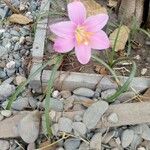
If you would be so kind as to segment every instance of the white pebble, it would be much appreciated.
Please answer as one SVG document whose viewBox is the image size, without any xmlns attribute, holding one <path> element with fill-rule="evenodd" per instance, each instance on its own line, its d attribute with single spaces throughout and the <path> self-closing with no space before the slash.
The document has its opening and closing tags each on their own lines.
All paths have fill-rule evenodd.
<svg viewBox="0 0 150 150">
<path fill-rule="evenodd" d="M 1 113 L 4 117 L 10 117 L 12 114 L 13 113 L 9 110 L 2 110 Z"/>
<path fill-rule="evenodd" d="M 14 69 L 15 67 L 15 61 L 11 61 L 7 63 L 6 66 L 8 69 Z"/>
<path fill-rule="evenodd" d="M 59 92 L 60 91 L 56 90 L 52 93 L 52 97 L 55 98 L 57 98 L 59 96 Z"/>
<path fill-rule="evenodd" d="M 143 68 L 141 71 L 141 75 L 145 75 L 147 71 L 147 68 Z"/>
</svg>

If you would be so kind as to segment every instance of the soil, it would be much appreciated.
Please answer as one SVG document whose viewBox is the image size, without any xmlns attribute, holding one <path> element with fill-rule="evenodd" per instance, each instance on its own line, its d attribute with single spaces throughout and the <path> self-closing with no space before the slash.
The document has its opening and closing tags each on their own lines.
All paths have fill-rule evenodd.
<svg viewBox="0 0 150 150">
<path fill-rule="evenodd" d="M 137 65 L 137 69 L 136 76 L 141 76 L 150 77 L 150 50 L 149 52 L 150 46 L 150 39 L 144 34 L 140 32 L 138 32 L 134 35 L 136 35 L 133 40 L 132 38 L 131 47 L 131 51 L 129 56 L 128 57 L 135 61 Z M 77 60 L 75 56 L 71 56 L 71 58 L 70 55 L 66 57 L 60 69 L 61 70 L 66 71 L 70 71 L 88 73 L 92 73 L 109 74 L 109 72 L 108 71 L 104 72 L 98 69 L 98 68 L 102 68 L 104 67 L 91 60 L 87 65 L 81 65 Z M 114 31 L 115 28 L 110 26 L 110 24 L 119 24 L 115 10 L 111 10 L 111 8 L 108 8 L 104 2 L 104 0 L 101 4 L 105 5 L 107 8 L 108 12 L 111 11 L 111 12 L 109 15 L 110 18 L 107 26 L 102 30 L 105 30 L 109 36 L 110 32 L 110 31 Z M 114 68 L 118 75 L 122 75 L 127 76 L 130 74 L 131 69 L 131 65 L 130 64 L 126 65 L 128 64 L 125 65 L 122 63 Z M 47 37 L 48 37 L 47 46 L 45 53 L 46 56 L 50 56 L 54 53 L 53 46 L 53 42 L 50 42 L 49 37 L 52 38 L 49 30 L 48 28 L 48 32 Z M 52 24 L 61 21 L 68 20 L 67 17 L 59 17 L 61 16 L 53 18 L 49 18 L 49 24 Z M 118 53 L 116 53 L 115 59 L 123 57 L 125 57 L 128 50 L 128 42 L 125 49 L 126 50 L 123 50 Z M 106 62 L 109 60 L 107 59 L 104 51 L 100 51 L 99 53 L 97 50 L 96 54 Z M 142 69 L 146 70 L 144 74 L 142 74 Z M 107 27 L 107 32 L 106 30 Z"/>
</svg>

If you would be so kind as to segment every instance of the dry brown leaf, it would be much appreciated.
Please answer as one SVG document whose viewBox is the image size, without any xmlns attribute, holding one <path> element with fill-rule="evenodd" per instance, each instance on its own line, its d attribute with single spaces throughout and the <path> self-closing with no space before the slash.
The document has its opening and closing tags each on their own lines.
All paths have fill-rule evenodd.
<svg viewBox="0 0 150 150">
<path fill-rule="evenodd" d="M 27 17 L 22 15 L 23 14 L 14 14 L 10 16 L 9 19 L 10 22 L 24 25 L 28 24 L 32 22 L 32 20 L 28 18 Z"/>
<path fill-rule="evenodd" d="M 87 15 L 90 16 L 102 13 L 107 14 L 107 9 L 106 8 L 102 6 L 94 0 L 80 0 L 85 6 L 87 11 Z M 75 1 L 73 0 L 69 0 L 69 2 Z"/>
<path fill-rule="evenodd" d="M 114 33 L 111 33 L 109 37 L 112 49 L 114 47 L 115 41 L 116 39 L 117 38 L 117 43 L 116 41 L 115 51 L 118 52 L 119 50 L 123 50 L 124 49 L 129 36 L 130 30 L 127 26 L 123 25 L 120 27 L 120 31 L 118 37 L 118 39 L 117 36 L 117 35 L 119 28 L 116 29 L 112 32 Z"/>
<path fill-rule="evenodd" d="M 50 145 L 53 144 L 49 141 L 46 141 L 44 142 L 39 145 L 39 149 L 42 148 L 42 150 L 55 150 L 56 148 L 56 146 L 54 145 Z"/>
<path fill-rule="evenodd" d="M 116 7 L 117 5 L 117 0 L 109 0 L 108 2 L 108 6 L 111 7 Z"/>
</svg>

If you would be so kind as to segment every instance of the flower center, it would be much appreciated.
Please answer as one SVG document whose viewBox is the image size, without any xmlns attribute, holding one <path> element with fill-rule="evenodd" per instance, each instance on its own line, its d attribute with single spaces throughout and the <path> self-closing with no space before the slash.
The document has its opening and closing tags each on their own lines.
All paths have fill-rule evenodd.
<svg viewBox="0 0 150 150">
<path fill-rule="evenodd" d="M 75 36 L 78 44 L 81 44 L 88 45 L 90 41 L 90 38 L 92 34 L 91 32 L 88 32 L 84 26 L 78 26 L 75 32 Z"/>
</svg>

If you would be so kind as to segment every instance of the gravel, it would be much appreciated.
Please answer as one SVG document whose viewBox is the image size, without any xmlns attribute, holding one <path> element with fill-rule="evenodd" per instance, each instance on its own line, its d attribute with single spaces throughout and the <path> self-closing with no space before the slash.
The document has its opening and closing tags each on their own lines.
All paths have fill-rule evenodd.
<svg viewBox="0 0 150 150">
<path fill-rule="evenodd" d="M 64 146 L 65 150 L 77 150 L 80 144 L 80 140 L 75 138 L 71 138 L 67 139 L 64 143 Z"/>
</svg>

